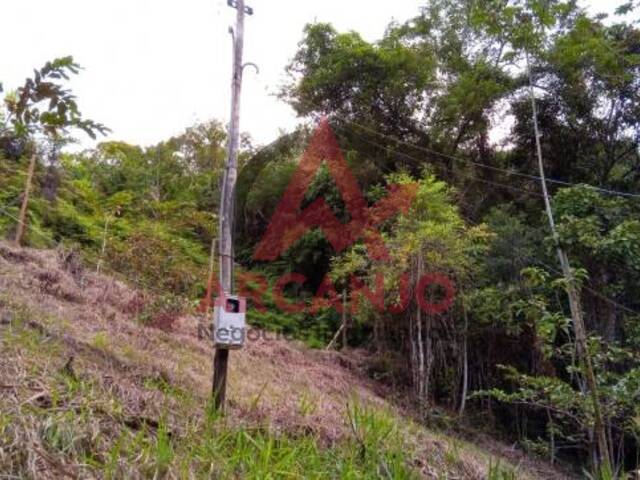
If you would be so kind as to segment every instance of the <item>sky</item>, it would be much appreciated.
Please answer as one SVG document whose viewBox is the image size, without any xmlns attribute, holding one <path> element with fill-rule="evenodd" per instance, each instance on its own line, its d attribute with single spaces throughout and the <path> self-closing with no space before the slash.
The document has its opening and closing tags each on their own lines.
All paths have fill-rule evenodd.
<svg viewBox="0 0 640 480">
<path fill-rule="evenodd" d="M 106 124 L 113 132 L 106 138 L 147 146 L 181 133 L 187 126 L 213 118 L 228 123 L 230 105 L 231 41 L 228 29 L 235 21 L 235 10 L 227 6 L 226 0 L 55 0 L 1 0 L 0 5 L 0 46 L 0 79 L 6 90 L 16 89 L 35 68 L 56 57 L 71 55 L 84 69 L 70 84 L 85 117 Z M 415 15 L 426 1 L 316 0 L 247 0 L 255 15 L 246 18 L 244 61 L 256 63 L 261 71 L 257 75 L 253 69 L 245 69 L 241 114 L 241 130 L 250 133 L 257 145 L 267 144 L 277 138 L 280 132 L 292 130 L 299 121 L 292 109 L 274 95 L 285 79 L 285 67 L 294 54 L 306 23 L 317 21 L 330 22 L 340 31 L 355 30 L 370 42 L 380 38 L 391 20 L 403 21 Z M 603 12 L 611 13 L 623 0 L 581 0 L 591 13 Z M 80 136 L 82 147 L 91 147 L 93 142 Z"/>
</svg>

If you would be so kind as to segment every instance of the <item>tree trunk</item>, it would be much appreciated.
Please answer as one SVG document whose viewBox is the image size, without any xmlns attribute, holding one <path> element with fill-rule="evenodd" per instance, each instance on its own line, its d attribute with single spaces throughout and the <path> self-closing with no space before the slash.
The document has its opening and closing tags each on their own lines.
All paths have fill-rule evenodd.
<svg viewBox="0 0 640 480">
<path fill-rule="evenodd" d="M 14 242 L 17 246 L 21 246 L 25 228 L 27 211 L 31 187 L 36 164 L 36 153 L 34 152 L 30 159 L 21 207 L 18 222 L 17 229 Z"/>
<path fill-rule="evenodd" d="M 550 450 L 549 455 L 550 453 L 550 463 L 553 465 L 555 462 L 555 428 L 553 424 L 551 413 L 549 409 L 547 409 L 548 424 L 549 426 L 550 442 L 549 446 Z"/>
<path fill-rule="evenodd" d="M 463 338 L 463 371 L 462 390 L 460 406 L 459 411 L 459 416 L 463 416 L 465 408 L 468 389 L 468 339 L 467 341 L 468 333 L 468 318 L 467 314 L 466 309 L 463 304 L 464 329 Z"/>
<path fill-rule="evenodd" d="M 347 346 L 347 298 L 346 289 L 342 293 L 342 349 L 345 349 Z"/>
<path fill-rule="evenodd" d="M 105 220 L 105 223 L 103 233 L 102 243 L 100 256 L 97 264 L 96 273 L 100 274 L 102 264 L 106 249 L 108 229 L 109 223 L 109 217 L 107 216 Z"/>
<path fill-rule="evenodd" d="M 416 341 L 418 348 L 418 376 L 417 393 L 419 402 L 422 404 L 425 399 L 425 366 L 424 343 L 422 331 L 422 314 L 419 303 L 416 301 L 416 315 L 417 337 Z M 422 256 L 420 255 L 418 260 L 417 271 L 417 278 L 419 279 L 421 275 L 422 263 Z"/>
</svg>

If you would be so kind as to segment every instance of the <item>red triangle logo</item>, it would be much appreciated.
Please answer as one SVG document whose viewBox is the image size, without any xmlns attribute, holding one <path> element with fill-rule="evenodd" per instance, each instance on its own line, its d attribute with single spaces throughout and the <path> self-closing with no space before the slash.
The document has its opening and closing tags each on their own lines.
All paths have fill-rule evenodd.
<svg viewBox="0 0 640 480">
<path fill-rule="evenodd" d="M 417 192 L 417 183 L 389 186 L 389 195 L 372 206 L 368 206 L 359 186 L 342 154 L 336 138 L 330 126 L 327 118 L 323 118 L 315 132 L 272 218 L 265 234 L 257 246 L 253 256 L 255 260 L 273 260 L 279 257 L 308 231 L 314 228 L 320 228 L 334 249 L 340 252 L 361 238 L 365 241 L 371 257 L 378 260 L 388 259 L 388 252 L 380 234 L 374 227 L 399 212 L 407 212 Z M 300 208 L 306 194 L 324 160 L 330 174 L 337 186 L 350 218 L 348 223 L 343 223 L 336 217 L 324 198 L 319 198 L 301 212 Z"/>
</svg>

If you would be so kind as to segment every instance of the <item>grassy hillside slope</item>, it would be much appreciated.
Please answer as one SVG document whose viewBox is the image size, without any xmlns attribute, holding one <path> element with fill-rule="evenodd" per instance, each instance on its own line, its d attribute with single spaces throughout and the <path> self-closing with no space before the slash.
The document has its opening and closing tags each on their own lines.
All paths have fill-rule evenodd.
<svg viewBox="0 0 640 480">
<path fill-rule="evenodd" d="M 281 339 L 252 341 L 241 351 L 232 353 L 227 416 L 220 417 L 207 408 L 210 384 L 212 349 L 207 341 L 198 339 L 196 317 L 182 317 L 169 333 L 140 323 L 142 294 L 119 281 L 84 269 L 68 251 L 18 249 L 0 242 L 0 477 L 15 478 L 526 478 L 566 478 L 563 474 L 498 444 L 482 447 L 418 426 L 390 397 L 383 387 L 366 378 L 356 355 L 317 351 Z"/>
</svg>

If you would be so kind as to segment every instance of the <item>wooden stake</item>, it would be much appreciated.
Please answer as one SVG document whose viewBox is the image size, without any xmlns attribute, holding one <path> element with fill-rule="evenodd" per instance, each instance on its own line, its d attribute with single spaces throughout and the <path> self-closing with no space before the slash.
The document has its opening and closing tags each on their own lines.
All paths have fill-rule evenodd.
<svg viewBox="0 0 640 480">
<path fill-rule="evenodd" d="M 344 324 L 341 324 L 341 325 L 330 342 L 325 349 L 326 350 L 330 350 L 333 346 L 335 342 L 336 342 L 342 331 L 344 327 Z"/>
</svg>

